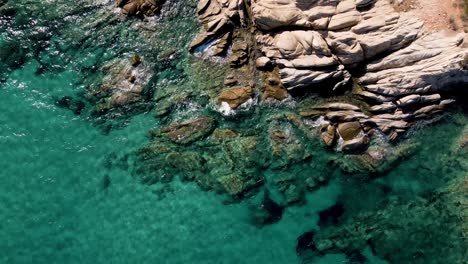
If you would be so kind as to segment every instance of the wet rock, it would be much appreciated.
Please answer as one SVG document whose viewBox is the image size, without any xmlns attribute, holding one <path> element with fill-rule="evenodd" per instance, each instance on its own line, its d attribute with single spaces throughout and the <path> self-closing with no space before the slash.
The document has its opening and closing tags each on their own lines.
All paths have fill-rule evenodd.
<svg viewBox="0 0 468 264">
<path fill-rule="evenodd" d="M 306 152 L 304 144 L 300 140 L 298 136 L 291 123 L 282 120 L 276 119 L 271 120 L 268 132 L 269 136 L 269 141 L 271 149 L 272 159 L 272 163 L 271 167 L 275 169 L 284 168 L 300 162 L 306 159 L 310 158 L 310 154 Z"/>
<path fill-rule="evenodd" d="M 152 16 L 159 12 L 163 3 L 164 3 L 164 0 L 117 0 L 116 5 L 118 7 L 122 8 L 122 13 L 126 15 L 133 16 L 141 16 L 143 15 L 148 16 Z"/>
<path fill-rule="evenodd" d="M 245 42 L 235 42 L 232 48 L 232 53 L 229 59 L 230 66 L 236 68 L 240 67 L 244 65 L 248 62 L 249 58 L 249 47 L 247 43 Z"/>
<path fill-rule="evenodd" d="M 174 170 L 179 172 L 181 176 L 181 180 L 187 181 L 191 181 L 196 179 L 200 174 L 205 172 L 205 168 L 203 164 L 206 162 L 204 160 L 198 153 L 189 151 L 185 152 L 181 152 L 175 151 L 170 153 L 165 156 L 165 160 Z M 161 179 L 164 183 L 172 180 L 172 177 L 166 177 Z M 168 170 L 168 174 L 171 172 Z"/>
<path fill-rule="evenodd" d="M 244 180 L 241 176 L 234 174 L 230 175 L 219 177 L 219 181 L 221 185 L 225 190 L 228 193 L 232 195 L 239 195 L 245 191 L 246 189 L 246 184 Z"/>
<path fill-rule="evenodd" d="M 233 86 L 238 84 L 238 82 L 235 77 L 231 74 L 227 76 L 226 77 L 224 83 L 227 86 Z"/>
<path fill-rule="evenodd" d="M 215 54 L 219 54 L 219 50 L 224 48 L 229 41 L 229 39 L 224 36 L 233 32 L 233 25 L 238 24 L 239 19 L 241 24 L 245 23 L 244 4 L 242 0 L 236 0 L 227 2 L 219 0 L 200 0 L 197 7 L 198 19 L 204 28 L 204 32 L 200 33 L 192 42 L 190 45 L 190 51 L 193 52 L 216 39 L 221 43 L 222 47 L 217 46 Z"/>
<path fill-rule="evenodd" d="M 284 193 L 286 202 L 289 204 L 298 203 L 298 202 L 302 202 L 304 198 L 304 191 L 303 189 L 298 187 L 295 185 L 290 185 L 286 190 Z"/>
<path fill-rule="evenodd" d="M 166 136 L 172 141 L 179 144 L 188 144 L 203 138 L 209 135 L 215 129 L 216 124 L 215 120 L 209 117 L 201 117 L 193 119 L 188 120 L 178 123 L 173 123 L 167 127 L 161 129 L 160 132 L 161 134 Z"/>
<path fill-rule="evenodd" d="M 71 110 L 75 115 L 80 115 L 86 106 L 84 102 L 80 100 L 75 99 L 69 96 L 63 96 L 54 103 L 59 107 L 64 108 Z"/>
<path fill-rule="evenodd" d="M 239 136 L 239 134 L 233 130 L 229 129 L 222 129 L 216 128 L 213 132 L 213 138 L 216 143 L 220 143 L 224 142 L 229 141 Z"/>
<path fill-rule="evenodd" d="M 234 109 L 251 99 L 253 95 L 253 90 L 251 86 L 247 86 L 245 87 L 239 87 L 227 89 L 222 91 L 220 95 L 218 97 L 218 104 L 221 104 L 220 105 L 224 102 L 228 104 L 231 109 Z"/>
<path fill-rule="evenodd" d="M 95 100 L 101 100 L 95 107 L 95 114 L 100 115 L 116 108 L 122 107 L 139 102 L 145 101 L 144 93 L 152 73 L 150 67 L 144 63 L 140 63 L 136 66 L 132 66 L 133 60 L 123 59 L 117 58 L 107 63 L 100 69 L 104 76 L 100 85 L 91 88 L 89 96 Z"/>
<path fill-rule="evenodd" d="M 330 226 L 315 234 L 312 239 L 318 251 L 323 254 L 341 252 L 360 252 L 370 245 L 375 255 L 392 263 L 463 263 L 467 256 L 465 250 L 467 242 L 463 235 L 466 231 L 466 208 L 460 205 L 466 203 L 466 177 L 460 177 L 425 198 L 413 199 L 408 201 L 396 200 L 391 201 L 383 207 L 356 215 L 352 220 L 341 226 Z M 426 219 L 437 219 L 437 221 L 430 221 Z M 405 245 L 404 250 L 400 245 Z"/>
<path fill-rule="evenodd" d="M 336 128 L 335 126 L 327 125 L 322 130 L 321 137 L 325 144 L 329 147 L 334 145 L 336 141 L 337 137 Z"/>
<path fill-rule="evenodd" d="M 141 183 L 150 185 L 159 182 L 167 182 L 171 180 L 176 170 L 171 170 L 167 161 L 166 156 L 176 152 L 175 151 L 174 147 L 164 143 L 156 141 L 149 145 L 138 150 L 133 175 L 139 179 Z"/>
<path fill-rule="evenodd" d="M 263 97 L 262 95 L 263 100 L 272 99 L 280 101 L 285 99 L 289 96 L 287 91 L 282 84 L 279 78 L 272 74 L 268 73 L 264 75 L 265 79 L 265 80 L 262 87 Z"/>
<path fill-rule="evenodd" d="M 345 123 L 340 123 L 338 126 L 337 130 L 339 134 L 344 141 L 352 140 L 353 139 L 359 135 L 362 131 L 362 130 L 361 126 L 359 122 L 347 122 Z"/>
<path fill-rule="evenodd" d="M 362 152 L 366 150 L 369 144 L 369 139 L 367 135 L 363 136 L 360 136 L 360 137 L 345 141 L 342 145 L 342 150 L 343 152 L 352 154 L 354 153 L 358 153 Z"/>
</svg>

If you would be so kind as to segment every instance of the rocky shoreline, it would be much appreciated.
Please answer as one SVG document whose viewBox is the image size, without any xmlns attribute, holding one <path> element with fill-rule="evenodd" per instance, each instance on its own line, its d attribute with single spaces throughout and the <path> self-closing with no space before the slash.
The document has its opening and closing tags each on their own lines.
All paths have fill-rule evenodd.
<svg viewBox="0 0 468 264">
<path fill-rule="evenodd" d="M 456 101 L 450 94 L 450 90 L 460 90 L 468 82 L 467 65 L 468 58 L 461 34 L 455 37 L 449 37 L 439 33 L 431 33 L 425 30 L 422 22 L 408 14 L 396 12 L 388 1 L 316 1 L 309 3 L 294 1 L 257 0 L 247 4 L 242 1 L 213 1 L 200 1 L 198 8 L 199 19 L 205 30 L 191 43 L 191 51 L 201 46 L 212 56 L 220 55 L 233 31 L 243 28 L 253 33 L 255 40 L 251 42 L 245 41 L 243 45 L 258 49 L 252 52 L 257 67 L 265 77 L 258 92 L 262 97 L 280 101 L 297 92 L 340 94 L 340 90 L 350 90 L 358 104 L 352 106 L 346 99 L 330 105 L 317 106 L 302 112 L 303 118 L 316 118 L 321 116 L 329 123 L 329 127 L 324 127 L 322 136 L 327 146 L 335 145 L 335 138 L 347 141 L 343 150 L 351 153 L 364 151 L 375 128 L 387 135 L 390 140 L 395 140 L 406 132 L 416 120 L 432 118 Z M 346 126 L 355 126 L 355 136 L 345 138 L 335 132 L 342 122 Z M 236 95 L 237 103 L 228 105 L 235 109 L 241 101 L 247 102 L 250 96 Z M 238 52 L 234 44 L 230 60 L 237 56 Z M 229 101 L 220 96 L 219 102 Z M 219 51 L 213 53 L 211 49 Z"/>
<path fill-rule="evenodd" d="M 206 0 L 197 2 L 198 19 L 203 28 L 187 48 L 194 56 L 190 58 L 190 67 L 182 70 L 198 78 L 179 83 L 184 89 L 149 81 L 154 71 L 164 70 L 166 64 L 172 71 L 180 51 L 167 51 L 167 62 L 164 58 L 148 59 L 159 67 L 151 70 L 145 58 L 136 65 L 128 58 L 101 68 L 109 73 L 98 90 L 99 93 L 110 91 L 110 97 L 98 104 L 98 113 L 106 114 L 117 109 L 124 109 L 113 116 L 124 114 L 134 107 L 126 107 L 142 100 L 142 93 L 152 86 L 147 98 L 162 127 L 151 132 L 151 144 L 139 151 L 135 172 L 144 177 L 143 182 L 152 183 L 172 179 L 175 170 L 184 179 L 194 180 L 203 187 L 241 197 L 265 182 L 262 170 L 270 168 L 285 172 L 316 156 L 310 149 L 317 144 L 315 138 L 321 138 L 325 151 L 332 150 L 351 155 L 348 162 L 335 161 L 343 171 L 351 173 L 374 173 L 386 171 L 388 166 L 412 149 L 410 145 L 395 146 L 390 143 L 406 137 L 406 132 L 416 125 L 433 120 L 456 102 L 456 96 L 468 81 L 467 56 L 462 35 L 451 37 L 427 31 L 422 22 L 409 14 L 397 12 L 389 1 L 384 0 L 353 1 L 317 1 L 313 2 L 264 0 L 248 1 L 228 1 Z M 158 1 L 118 1 L 116 5 L 124 15 L 148 18 L 173 3 Z M 290 180 L 279 180 L 277 185 L 289 203 L 300 202 L 305 189 L 304 182 L 310 182 L 312 189 L 329 179 L 319 175 L 317 179 L 300 179 L 290 174 Z M 249 128 L 253 121 L 258 127 Z M 232 152 L 236 147 L 244 150 Z"/>
<path fill-rule="evenodd" d="M 467 57 L 463 34 L 450 36 L 428 31 L 420 20 L 409 13 L 397 12 L 388 0 L 303 0 L 200 0 L 169 1 L 145 0 L 104 1 L 71 7 L 65 23 L 60 15 L 12 7 L 11 1 L 0 1 L 0 18 L 12 23 L 12 29 L 23 29 L 29 26 L 22 17 L 38 12 L 38 25 L 44 27 L 44 33 L 27 40 L 36 43 L 32 48 L 20 46 L 21 37 L 0 41 L 2 64 L 1 80 L 30 59 L 38 61 L 37 73 L 68 70 L 71 64 L 78 80 L 72 85 L 80 88 L 76 93 L 51 98 L 55 104 L 89 120 L 105 133 L 128 124 L 128 119 L 143 112 L 154 117 L 147 144 L 121 157 L 116 154 L 104 158 L 106 166 L 123 168 L 152 191 L 166 188 L 175 178 L 196 183 L 203 189 L 217 192 L 224 203 L 250 202 L 249 219 L 258 228 L 277 223 L 290 208 L 308 203 L 308 194 L 320 192 L 334 182 L 356 182 L 335 204 L 317 213 L 317 230 L 311 230 L 298 237 L 297 253 L 304 259 L 331 253 L 344 253 L 351 259 L 360 258 L 359 254 L 368 246 L 378 256 L 396 263 L 407 263 L 413 256 L 420 264 L 438 253 L 422 237 L 427 234 L 453 256 L 455 264 L 461 258 L 466 239 L 452 236 L 466 235 L 466 177 L 453 171 L 466 171 L 466 130 L 466 120 L 457 116 L 457 111 L 466 111 L 464 90 L 468 82 Z M 442 158 L 427 152 L 401 176 L 423 175 L 431 188 L 403 198 L 397 183 L 384 183 L 385 179 L 396 167 L 427 150 L 444 149 Z M 456 124 L 439 135 L 423 134 L 424 128 L 439 120 Z M 397 244 L 404 240 L 410 245 L 404 253 L 398 252 Z M 453 139 L 457 141 L 455 149 L 446 150 Z M 443 220 L 427 223 L 427 219 L 439 217 Z M 451 249 L 449 239 L 458 239 Z M 448 230 L 446 237 L 437 230 Z M 412 231 L 415 237 L 405 238 Z M 378 192 L 376 202 L 372 192 Z M 103 185 L 109 187 L 108 177 Z"/>
</svg>

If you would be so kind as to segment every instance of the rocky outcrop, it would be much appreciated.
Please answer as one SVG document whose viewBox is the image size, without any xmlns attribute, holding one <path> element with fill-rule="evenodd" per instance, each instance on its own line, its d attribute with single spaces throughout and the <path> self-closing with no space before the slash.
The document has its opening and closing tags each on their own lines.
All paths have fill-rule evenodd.
<svg viewBox="0 0 468 264">
<path fill-rule="evenodd" d="M 164 0 L 117 0 L 116 6 L 121 8 L 121 12 L 126 15 L 133 16 L 152 16 L 161 10 L 161 6 L 164 2 Z"/>
<path fill-rule="evenodd" d="M 467 186 L 467 177 L 461 177 L 449 185 L 436 191 L 428 197 L 414 200 L 410 202 L 392 201 L 382 209 L 359 214 L 346 224 L 339 226 L 333 226 L 323 229 L 309 238 L 309 243 L 315 246 L 307 249 L 322 254 L 361 251 L 369 245 L 375 254 L 391 263 L 442 263 L 446 262 L 453 263 L 463 263 L 468 256 L 466 250 L 468 243 L 466 236 L 467 232 L 467 210 L 466 206 L 467 200 L 466 192 Z M 427 219 L 437 219 L 434 221 L 427 221 Z M 400 248 L 403 243 L 406 249 Z"/>
<path fill-rule="evenodd" d="M 334 89 L 348 83 L 356 66 L 364 64 L 364 74 L 355 80 L 361 85 L 355 92 L 356 96 L 368 104 L 370 113 L 375 114 L 369 117 L 360 113 L 328 111 L 326 118 L 332 121 L 347 121 L 358 120 L 364 124 L 378 128 L 395 139 L 406 131 L 413 121 L 431 117 L 441 112 L 454 101 L 442 98 L 441 93 L 455 86 L 468 83 L 468 74 L 465 64 L 466 50 L 462 45 L 464 36 L 448 37 L 438 33 L 426 33 L 421 22 L 407 14 L 396 12 L 387 0 L 371 1 L 316 1 L 307 4 L 300 1 L 257 0 L 251 5 L 256 26 L 265 33 L 256 37 L 263 54 L 279 66 L 279 76 L 284 86 L 290 90 L 297 89 L 323 89 L 324 85 Z M 332 136 L 326 133 L 322 135 L 328 146 L 332 141 Z M 286 30 L 286 26 L 293 26 L 304 29 Z M 269 33 L 273 28 L 276 33 Z"/>
<path fill-rule="evenodd" d="M 129 59 L 125 58 L 112 60 L 100 68 L 104 76 L 100 85 L 93 90 L 91 96 L 95 98 L 100 98 L 100 100 L 96 106 L 95 113 L 99 115 L 104 114 L 114 108 L 123 107 L 143 100 L 145 88 L 151 76 L 152 72 L 149 65 L 142 60 L 138 55 L 134 55 Z"/>
<path fill-rule="evenodd" d="M 204 29 L 192 42 L 190 45 L 190 50 L 195 51 L 200 48 L 203 50 L 209 46 L 214 47 L 213 55 L 218 55 L 225 51 L 227 47 L 235 25 L 243 24 L 245 20 L 244 7 L 244 2 L 241 0 L 228 1 L 230 0 L 200 0 L 197 8 L 198 12 L 198 18 Z"/>
<path fill-rule="evenodd" d="M 199 2 L 199 18 L 205 28 L 201 42 L 197 38 L 192 45 L 192 50 L 210 41 L 214 45 L 225 44 L 224 37 L 236 26 L 241 25 L 247 12 L 255 30 L 255 45 L 235 44 L 229 61 L 233 67 L 244 64 L 249 48 L 257 47 L 260 55 L 255 62 L 256 68 L 265 72 L 261 88 L 263 100 L 272 99 L 281 101 L 300 90 L 322 93 L 348 89 L 353 80 L 353 97 L 362 102 L 350 109 L 317 108 L 302 111 L 301 115 L 306 118 L 322 116 L 330 125 L 322 128 L 321 135 L 328 147 L 339 143 L 338 128 L 340 123 L 357 122 L 361 125 L 363 134 L 339 145 L 348 152 L 354 152 L 369 144 L 368 131 L 375 128 L 388 135 L 394 141 L 418 120 L 430 118 L 444 111 L 454 100 L 446 96 L 449 89 L 461 89 L 468 81 L 467 53 L 463 43 L 463 35 L 449 37 L 440 33 L 430 33 L 425 30 L 422 22 L 408 13 L 398 13 L 388 0 L 321 0 L 313 1 L 291 0 L 255 0 L 246 8 L 238 0 L 223 4 L 216 0 Z"/>
</svg>

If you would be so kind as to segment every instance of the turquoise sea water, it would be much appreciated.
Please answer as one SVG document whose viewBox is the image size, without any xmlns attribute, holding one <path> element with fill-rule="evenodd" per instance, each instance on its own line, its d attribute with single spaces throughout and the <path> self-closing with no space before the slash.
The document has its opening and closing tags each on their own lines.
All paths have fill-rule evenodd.
<svg viewBox="0 0 468 264">
<path fill-rule="evenodd" d="M 108 24 L 105 28 L 120 32 L 114 46 L 106 47 L 108 41 L 92 41 L 75 47 L 70 43 L 79 39 L 83 32 L 92 35 L 92 27 L 86 32 L 86 26 L 96 14 L 81 5 L 63 1 L 49 1 L 41 4 L 28 1 L 19 1 L 9 5 L 17 9 L 14 18 L 2 12 L 1 41 L 17 43 L 24 51 L 13 50 L 14 60 L 23 62 L 5 64 L 0 71 L 0 136 L 0 263 L 279 263 L 353 263 L 343 254 L 329 254 L 307 261 L 296 254 L 297 238 L 305 232 L 318 229 L 319 212 L 342 200 L 346 205 L 346 220 L 356 213 L 378 208 L 382 202 L 396 197 L 406 201 L 418 199 L 452 179 L 465 175 L 466 164 L 451 155 L 452 148 L 462 133 L 466 123 L 466 115 L 453 112 L 437 124 L 415 131 L 412 140 L 418 146 L 414 153 L 395 164 L 388 174 L 368 176 L 363 180 L 361 175 L 349 175 L 337 170 L 332 180 L 326 185 L 307 194 L 304 203 L 287 207 L 278 222 L 260 227 L 252 224 L 251 207 L 258 195 L 234 203 L 222 195 L 201 189 L 193 183 L 181 182 L 176 179 L 167 184 L 143 185 L 132 173 L 134 151 L 148 143 L 147 132 L 159 125 L 152 112 L 135 113 L 131 118 L 122 120 L 119 128 L 108 131 L 98 124 L 90 112 L 88 102 L 81 116 L 58 106 L 55 101 L 64 96 L 79 97 L 84 88 L 83 84 L 98 76 L 93 66 L 99 67 L 105 61 L 130 50 L 138 39 L 125 31 L 130 22 Z M 68 16 L 91 16 L 88 21 L 81 21 L 75 29 L 60 13 L 54 13 L 46 8 L 56 8 Z M 362 252 L 368 259 L 368 263 L 386 263 L 367 248 Z M 192 18 L 186 28 L 198 29 Z M 42 30 L 51 36 L 34 38 Z M 163 74 L 177 75 L 180 67 Z M 336 155 L 318 148 L 320 155 Z M 269 177 L 275 177 L 275 170 L 266 172 Z M 134 41 L 125 46 L 125 37 Z M 388 187 L 391 191 L 383 192 L 382 186 Z M 2 54 L 3 64 L 9 56 Z M 312 170 L 299 172 L 314 174 Z"/>
<path fill-rule="evenodd" d="M 137 116 L 124 128 L 104 135 L 86 119 L 54 105 L 53 95 L 73 91 L 73 73 L 66 72 L 56 75 L 35 75 L 36 63 L 30 62 L 22 68 L 11 73 L 7 82 L 2 85 L 1 142 L 2 150 L 1 219 L 1 263 L 260 263 L 264 262 L 283 263 L 293 263 L 298 261 L 295 252 L 295 240 L 303 231 L 314 227 L 314 218 L 308 216 L 332 203 L 337 193 L 337 186 L 330 186 L 311 196 L 308 208 L 289 208 L 280 224 L 259 229 L 250 224 L 246 204 L 224 205 L 217 194 L 202 191 L 192 184 L 173 183 L 158 192 L 159 186 L 149 188 L 135 180 L 125 168 L 113 168 L 106 165 L 110 155 L 122 156 L 147 141 L 145 134 L 154 122 L 151 116 L 144 114 Z M 104 189 L 102 180 L 108 176 L 111 184 Z"/>
</svg>

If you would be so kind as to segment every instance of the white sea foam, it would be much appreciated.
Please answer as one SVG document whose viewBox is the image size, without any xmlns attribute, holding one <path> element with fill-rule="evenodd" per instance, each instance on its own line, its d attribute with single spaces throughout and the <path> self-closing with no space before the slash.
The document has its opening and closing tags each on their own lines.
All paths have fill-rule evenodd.
<svg viewBox="0 0 468 264">
<path fill-rule="evenodd" d="M 225 116 L 229 116 L 235 114 L 235 111 L 231 108 L 227 102 L 221 102 L 221 103 L 217 110 L 223 115 Z"/>
</svg>

